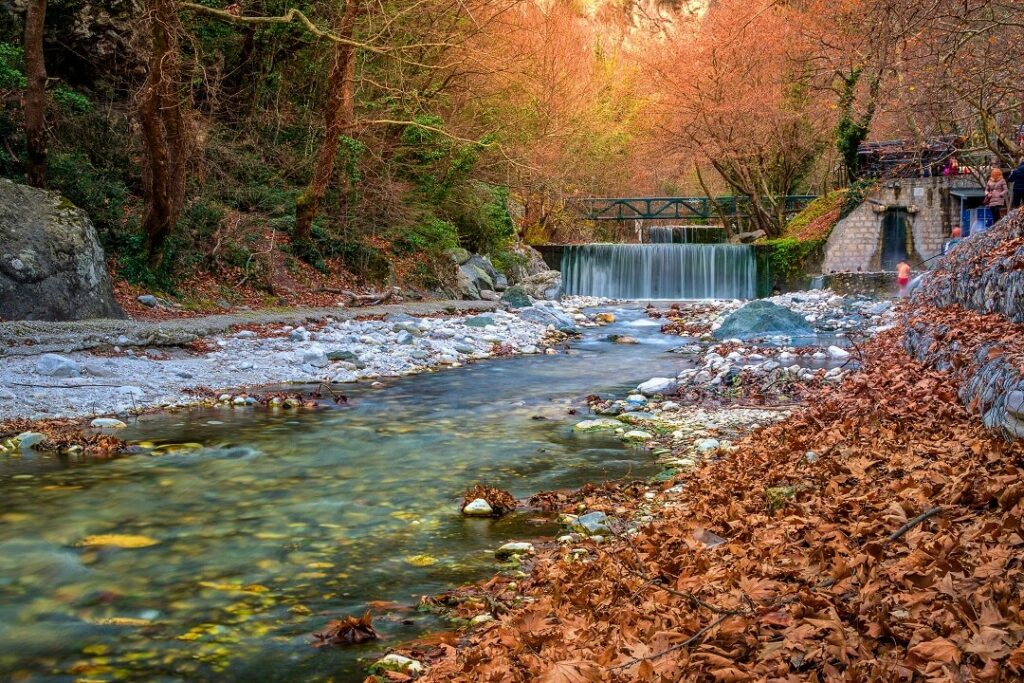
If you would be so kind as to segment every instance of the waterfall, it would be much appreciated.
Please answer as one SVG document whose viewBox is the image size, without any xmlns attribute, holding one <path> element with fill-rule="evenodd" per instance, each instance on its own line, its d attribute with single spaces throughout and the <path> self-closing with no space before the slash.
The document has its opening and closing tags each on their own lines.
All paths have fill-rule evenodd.
<svg viewBox="0 0 1024 683">
<path fill-rule="evenodd" d="M 725 241 L 725 229 L 717 226 L 662 226 L 646 228 L 647 234 L 646 242 L 652 244 L 666 244 L 670 243 L 683 244 L 699 244 L 720 243 Z"/>
<path fill-rule="evenodd" d="M 713 244 L 590 244 L 565 246 L 561 263 L 564 293 L 621 299 L 696 299 L 729 298 L 751 299 L 756 297 L 756 261 L 753 247 L 749 245 Z"/>
</svg>

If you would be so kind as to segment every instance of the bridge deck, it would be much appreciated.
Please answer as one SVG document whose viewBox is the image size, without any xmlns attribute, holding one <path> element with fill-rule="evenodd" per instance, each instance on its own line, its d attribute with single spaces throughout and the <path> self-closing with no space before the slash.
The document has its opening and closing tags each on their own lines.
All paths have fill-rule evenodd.
<svg viewBox="0 0 1024 683">
<path fill-rule="evenodd" d="M 575 199 L 569 202 L 588 220 L 707 220 L 719 216 L 715 203 L 729 217 L 745 217 L 750 200 L 748 197 L 725 196 L 715 198 L 714 203 L 709 197 L 660 197 L 612 198 L 604 197 Z M 797 213 L 815 199 L 815 195 L 793 195 L 785 197 L 784 211 L 787 215 Z"/>
</svg>

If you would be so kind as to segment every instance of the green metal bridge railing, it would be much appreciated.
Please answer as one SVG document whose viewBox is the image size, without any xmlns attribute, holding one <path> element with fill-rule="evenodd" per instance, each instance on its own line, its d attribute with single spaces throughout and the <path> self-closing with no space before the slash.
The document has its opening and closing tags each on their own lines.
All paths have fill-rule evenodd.
<svg viewBox="0 0 1024 683">
<path fill-rule="evenodd" d="M 728 217 L 744 217 L 748 215 L 747 207 L 751 201 L 749 197 L 723 196 L 712 200 L 707 197 L 673 197 L 591 198 L 572 199 L 567 204 L 577 209 L 587 220 L 708 220 L 718 216 L 716 203 Z M 788 215 L 800 212 L 812 201 L 816 199 L 816 195 L 791 195 L 784 197 L 784 212 Z"/>
</svg>

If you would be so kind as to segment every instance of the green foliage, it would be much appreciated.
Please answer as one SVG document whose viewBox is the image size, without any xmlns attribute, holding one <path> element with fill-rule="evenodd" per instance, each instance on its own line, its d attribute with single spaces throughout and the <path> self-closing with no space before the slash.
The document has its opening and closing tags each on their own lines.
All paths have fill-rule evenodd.
<svg viewBox="0 0 1024 683">
<path fill-rule="evenodd" d="M 401 255 L 408 255 L 416 253 L 426 253 L 440 255 L 449 250 L 459 246 L 457 227 L 449 221 L 432 217 L 407 229 L 402 230 L 395 236 L 394 243 L 395 250 Z"/>
<path fill-rule="evenodd" d="M 126 210 L 133 201 L 130 190 L 115 172 L 95 166 L 84 152 L 77 150 L 55 151 L 49 156 L 48 171 L 49 185 L 89 215 L 106 241 L 115 233 L 127 228 L 134 229 L 135 223 L 126 219 Z"/>
<path fill-rule="evenodd" d="M 844 218 L 854 211 L 860 204 L 864 202 L 867 196 L 876 185 L 877 181 L 873 179 L 865 178 L 853 182 L 847 189 L 840 214 L 840 218 Z"/>
<path fill-rule="evenodd" d="M 24 89 L 27 85 L 27 80 L 24 73 L 23 60 L 23 47 L 5 42 L 0 42 L 0 90 L 11 90 Z"/>
<path fill-rule="evenodd" d="M 808 205 L 799 213 L 791 218 L 786 224 L 783 235 L 787 237 L 796 237 L 800 235 L 815 221 L 840 206 L 846 195 L 847 189 L 840 189 L 831 191 L 817 198 Z"/>
<path fill-rule="evenodd" d="M 773 279 L 783 279 L 791 277 L 800 273 L 807 258 L 814 252 L 822 247 L 825 243 L 825 239 L 811 240 L 799 240 L 789 236 L 757 243 L 767 250 L 768 265 Z"/>
<path fill-rule="evenodd" d="M 64 87 L 57 87 L 52 92 L 53 98 L 57 106 L 65 112 L 71 114 L 81 114 L 92 110 L 92 103 L 87 97 L 74 90 Z"/>
</svg>

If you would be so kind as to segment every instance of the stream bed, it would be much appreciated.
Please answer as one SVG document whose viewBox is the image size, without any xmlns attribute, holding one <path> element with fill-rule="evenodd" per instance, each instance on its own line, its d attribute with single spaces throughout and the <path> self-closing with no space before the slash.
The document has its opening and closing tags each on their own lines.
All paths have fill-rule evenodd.
<svg viewBox="0 0 1024 683">
<path fill-rule="evenodd" d="M 625 446 L 613 435 L 572 433 L 588 394 L 619 393 L 652 376 L 679 372 L 688 360 L 667 352 L 680 338 L 662 335 L 640 308 L 616 308 L 617 323 L 587 330 L 568 353 L 507 358 L 390 381 L 382 388 L 346 385 L 349 405 L 300 412 L 250 408 L 202 409 L 143 417 L 122 433 L 126 439 L 156 446 L 144 453 L 105 461 L 34 453 L 0 460 L 0 679 L 19 681 L 131 680 L 160 681 L 362 681 L 366 662 L 393 645 L 446 625 L 412 608 L 419 598 L 496 572 L 493 549 L 509 540 L 554 535 L 556 527 L 527 512 L 498 520 L 465 519 L 457 511 L 462 492 L 477 482 L 502 487 L 521 497 L 543 490 L 656 473 L 659 469 L 648 451 Z M 331 620 L 370 609 L 384 641 L 346 648 L 313 648 L 311 634 Z M 98 534 L 120 534 L 154 541 L 144 547 L 81 546 L 83 539 Z M 610 333 L 637 336 L 639 345 L 617 345 L 605 340 Z"/>
</svg>

